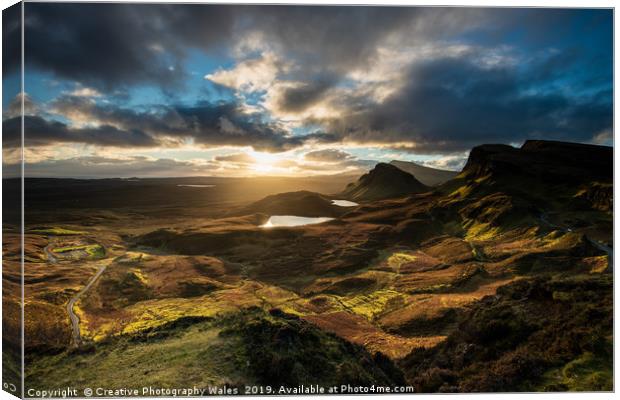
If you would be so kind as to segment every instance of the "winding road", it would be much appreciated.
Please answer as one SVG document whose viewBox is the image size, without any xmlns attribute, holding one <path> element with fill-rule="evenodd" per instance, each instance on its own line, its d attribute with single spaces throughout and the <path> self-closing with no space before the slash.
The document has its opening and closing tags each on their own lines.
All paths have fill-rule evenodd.
<svg viewBox="0 0 620 400">
<path fill-rule="evenodd" d="M 76 347 L 81 345 L 82 343 L 79 324 L 79 317 L 75 314 L 74 310 L 74 306 L 76 302 L 80 299 L 83 294 L 88 291 L 97 280 L 103 273 L 109 264 L 109 262 L 100 266 L 96 273 L 87 283 L 67 304 L 66 309 L 71 321 L 72 327 L 72 332 L 74 344 Z"/>
<path fill-rule="evenodd" d="M 88 291 L 104 272 L 110 263 L 110 261 L 103 261 L 99 266 L 96 273 L 91 277 L 83 288 L 70 299 L 66 306 L 66 309 L 71 321 L 72 329 L 72 334 L 74 346 L 79 347 L 82 343 L 79 324 L 80 320 L 78 316 L 75 314 L 74 309 L 76 302 Z M 44 252 L 50 264 L 55 264 L 59 261 L 51 249 L 55 244 L 55 240 L 51 239 L 47 246 L 44 248 Z"/>
</svg>

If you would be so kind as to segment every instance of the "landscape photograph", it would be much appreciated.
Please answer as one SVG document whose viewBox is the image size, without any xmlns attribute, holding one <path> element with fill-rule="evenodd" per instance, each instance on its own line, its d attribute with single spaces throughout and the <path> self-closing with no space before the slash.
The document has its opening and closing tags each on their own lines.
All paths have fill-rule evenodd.
<svg viewBox="0 0 620 400">
<path fill-rule="evenodd" d="M 613 193 L 614 138 L 613 125 L 613 9 L 342 6 L 24 2 L 3 10 L 2 143 L 3 170 L 2 273 L 3 390 L 22 398 L 158 396 L 546 392 L 610 392 L 614 390 Z"/>
</svg>

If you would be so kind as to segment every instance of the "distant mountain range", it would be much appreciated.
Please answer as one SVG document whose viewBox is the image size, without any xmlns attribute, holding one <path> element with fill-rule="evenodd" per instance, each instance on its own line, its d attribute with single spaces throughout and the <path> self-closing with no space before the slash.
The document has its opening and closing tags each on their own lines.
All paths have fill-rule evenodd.
<svg viewBox="0 0 620 400">
<path fill-rule="evenodd" d="M 429 186 L 436 186 L 442 184 L 455 177 L 459 173 L 455 171 L 444 170 L 423 166 L 416 163 L 407 161 L 393 160 L 390 164 L 412 175 L 423 184 Z"/>
</svg>

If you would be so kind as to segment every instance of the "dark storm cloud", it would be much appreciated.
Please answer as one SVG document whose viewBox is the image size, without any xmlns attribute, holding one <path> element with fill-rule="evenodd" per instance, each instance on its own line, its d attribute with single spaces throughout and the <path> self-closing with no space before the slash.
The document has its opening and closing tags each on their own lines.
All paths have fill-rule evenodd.
<svg viewBox="0 0 620 400">
<path fill-rule="evenodd" d="M 302 136 L 291 136 L 285 131 L 273 124 L 262 122 L 259 115 L 243 113 L 236 103 L 224 103 L 220 104 L 200 103 L 193 106 L 156 105 L 139 109 L 124 108 L 108 103 L 98 103 L 88 98 L 72 96 L 62 96 L 51 103 L 50 107 L 53 112 L 76 122 L 82 127 L 72 127 L 62 122 L 48 120 L 40 116 L 29 115 L 25 117 L 25 130 L 28 146 L 40 146 L 56 142 L 92 144 L 102 146 L 135 147 L 176 146 L 187 140 L 193 140 L 193 144 L 208 146 L 250 146 L 259 151 L 282 151 L 297 147 L 309 142 L 329 142 L 335 140 L 333 136 L 321 133 L 315 133 Z M 3 121 L 3 129 L 5 133 L 5 145 L 10 146 L 19 146 L 20 118 L 11 118 Z"/>
<path fill-rule="evenodd" d="M 288 88 L 284 91 L 279 99 L 278 106 L 283 112 L 298 112 L 306 109 L 316 104 L 331 87 L 335 83 L 335 79 L 331 78 L 321 78 L 317 80 L 305 83 L 298 87 Z"/>
<path fill-rule="evenodd" d="M 240 111 L 237 104 L 229 103 L 214 105 L 206 103 L 190 107 L 177 107 L 173 110 L 181 119 L 194 139 L 195 143 L 209 146 L 228 145 L 245 146 L 252 145 L 256 150 L 267 151 L 283 151 L 303 144 L 305 139 L 301 137 L 289 136 L 287 132 L 273 124 L 262 122 L 259 115 L 247 114 Z"/>
<path fill-rule="evenodd" d="M 612 113 L 611 90 L 602 90 L 590 97 L 576 98 L 565 96 L 559 90 L 547 91 L 527 91 L 533 86 L 528 75 L 521 76 L 514 67 L 506 66 L 489 67 L 476 64 L 473 60 L 450 58 L 437 60 L 414 66 L 407 77 L 407 85 L 382 103 L 364 110 L 346 115 L 336 120 L 323 121 L 344 138 L 361 142 L 399 143 L 406 142 L 412 143 L 411 147 L 403 146 L 398 148 L 418 152 L 456 152 L 465 150 L 476 144 L 492 142 L 518 142 L 533 137 L 544 137 L 549 139 L 589 141 L 597 134 L 612 127 Z"/>
<path fill-rule="evenodd" d="M 21 64 L 21 3 L 18 3 L 2 11 L 2 57 L 3 79 L 11 72 L 19 68 Z"/>
<path fill-rule="evenodd" d="M 567 38 L 582 46 L 583 37 L 598 36 L 610 28 L 612 14 L 607 10 L 535 9 L 443 7 L 268 6 L 183 4 L 90 4 L 28 3 L 26 7 L 26 50 L 28 62 L 71 79 L 112 83 L 123 83 L 153 81 L 161 85 L 178 73 L 168 70 L 171 62 L 180 61 L 188 48 L 198 48 L 212 53 L 225 52 L 252 33 L 259 33 L 264 42 L 274 46 L 280 52 L 299 61 L 305 72 L 346 71 L 351 67 L 363 65 L 374 56 L 384 39 L 396 35 L 398 41 L 407 46 L 471 34 L 475 42 L 486 45 L 508 45 L 517 32 L 531 49 L 562 44 Z M 160 57 L 159 50 L 164 50 L 171 58 L 167 64 Z"/>
<path fill-rule="evenodd" d="M 81 143 L 117 147 L 152 147 L 157 145 L 157 141 L 147 134 L 138 130 L 124 130 L 108 125 L 103 125 L 96 127 L 75 128 L 61 122 L 47 120 L 38 116 L 24 116 L 25 146 L 40 146 L 55 143 Z M 3 144 L 8 147 L 17 147 L 21 145 L 21 117 L 16 117 L 3 120 Z"/>
<path fill-rule="evenodd" d="M 381 104 L 371 104 L 362 96 L 341 97 L 335 103 L 345 109 L 342 116 L 333 120 L 310 120 L 306 123 L 323 123 L 326 130 L 350 141 L 378 143 L 410 142 L 406 150 L 431 153 L 463 151 L 481 143 L 496 142 L 517 142 L 530 138 L 542 138 L 578 141 L 590 141 L 602 132 L 612 130 L 612 83 L 611 14 L 608 10 L 584 10 L 499 9 L 495 10 L 416 9 L 410 13 L 405 8 L 400 16 L 390 14 L 395 9 L 389 9 L 384 16 L 396 22 L 371 32 L 361 33 L 362 43 L 354 43 L 358 25 L 352 23 L 353 36 L 333 34 L 337 40 L 325 40 L 325 51 L 313 38 L 325 38 L 325 31 L 313 28 L 312 23 L 299 28 L 299 36 L 286 30 L 279 36 L 286 42 L 298 39 L 302 48 L 320 48 L 318 60 L 331 66 L 341 66 L 345 69 L 362 66 L 374 53 L 379 39 L 388 34 L 411 33 L 410 37 L 401 38 L 403 45 L 410 45 L 418 40 L 429 43 L 458 32 L 462 34 L 472 33 L 476 50 L 456 57 L 442 57 L 441 52 L 426 61 L 413 64 L 402 88 Z M 329 84 L 313 76 L 312 80 L 297 88 L 288 89 L 278 105 L 283 111 L 305 111 L 329 95 Z M 491 46 L 509 46 L 517 64 L 484 64 L 495 49 Z M 302 70 L 307 74 L 314 64 L 311 60 Z M 515 31 L 524 37 L 520 42 L 514 42 Z M 331 84 L 339 83 L 332 69 Z M 364 16 L 356 15 L 357 21 L 364 21 Z"/>
<path fill-rule="evenodd" d="M 109 88 L 120 85 L 149 82 L 164 86 L 177 83 L 183 74 L 182 62 L 187 46 L 209 47 L 229 36 L 232 25 L 232 8 L 202 5 L 198 7 L 183 5 L 97 4 L 27 3 L 25 9 L 25 51 L 27 55 L 27 66 L 36 67 L 53 72 L 57 76 L 96 86 Z M 7 68 L 15 69 L 18 65 L 13 61 Z"/>
<path fill-rule="evenodd" d="M 268 110 L 260 114 L 247 114 L 238 103 L 200 103 L 193 106 L 164 105 L 130 109 L 110 103 L 106 105 L 67 97 L 58 100 L 52 105 L 60 115 L 79 117 L 83 124 L 99 120 L 99 128 L 69 127 L 63 123 L 30 118 L 28 123 L 38 130 L 39 140 L 75 141 L 109 146 L 128 138 L 126 146 L 162 145 L 165 137 L 174 140 L 192 139 L 197 145 L 212 146 L 226 145 L 247 146 L 266 151 L 284 151 L 310 142 L 329 143 L 345 140 L 361 143 L 381 143 L 416 152 L 459 152 L 485 142 L 517 142 L 531 137 L 585 141 L 612 129 L 611 11 L 599 10 L 361 7 L 235 6 L 162 4 L 88 4 L 26 3 L 26 51 L 28 64 L 63 78 L 101 89 L 106 94 L 122 92 L 131 86 L 145 84 L 173 90 L 185 80 L 184 62 L 190 49 L 199 49 L 214 58 L 235 53 L 232 48 L 254 35 L 281 58 L 296 65 L 281 78 L 295 82 L 278 99 L 281 111 L 296 113 L 311 108 L 333 93 L 332 88 L 353 90 L 347 76 L 352 70 L 363 71 L 380 56 L 380 48 L 389 42 L 393 48 L 409 51 L 417 45 L 428 45 L 438 51 L 409 67 L 403 82 L 392 82 L 399 89 L 377 104 L 351 91 L 337 100 L 344 113 L 337 119 L 308 120 L 300 122 L 320 126 L 320 132 L 296 137 L 268 116 Z M 482 65 L 479 60 L 499 46 L 511 48 L 521 65 Z M 440 49 L 450 44 L 463 44 L 478 48 L 481 54 L 447 57 Z M 240 58 L 255 57 L 264 49 L 252 49 Z M 15 70 L 19 64 L 9 57 L 6 71 Z M 551 48 L 557 53 L 551 57 L 540 55 Z"/>
<path fill-rule="evenodd" d="M 455 13 L 447 9 L 441 11 L 434 9 L 391 7 L 307 7 L 300 6 L 285 7 L 257 7 L 251 10 L 252 28 L 261 32 L 267 40 L 280 46 L 304 65 L 304 73 L 313 70 L 318 73 L 326 70 L 344 72 L 351 66 L 363 64 L 376 53 L 378 43 L 388 35 L 400 29 L 414 29 L 417 25 L 418 37 L 410 36 L 409 41 L 419 40 L 440 34 L 441 29 L 436 25 L 428 24 L 426 17 L 447 20 L 454 18 L 462 19 L 464 24 L 477 11 L 465 9 L 463 13 Z M 443 28 L 444 32 L 453 30 L 447 23 Z"/>
<path fill-rule="evenodd" d="M 61 77 L 100 87 L 150 82 L 165 86 L 178 81 L 183 73 L 182 62 L 189 48 L 198 48 L 213 53 L 230 50 L 231 45 L 253 32 L 259 32 L 264 40 L 304 64 L 305 73 L 311 72 L 318 73 L 326 69 L 343 72 L 350 66 L 362 64 L 374 54 L 379 41 L 398 29 L 406 29 L 416 34 L 409 41 L 444 35 L 475 23 L 476 17 L 485 12 L 475 9 L 441 9 L 358 7 L 251 6 L 188 5 L 176 4 L 86 4 L 28 3 L 26 7 L 26 50 L 28 65 L 48 70 Z M 18 66 L 14 61 L 6 67 L 13 69 Z"/>
</svg>

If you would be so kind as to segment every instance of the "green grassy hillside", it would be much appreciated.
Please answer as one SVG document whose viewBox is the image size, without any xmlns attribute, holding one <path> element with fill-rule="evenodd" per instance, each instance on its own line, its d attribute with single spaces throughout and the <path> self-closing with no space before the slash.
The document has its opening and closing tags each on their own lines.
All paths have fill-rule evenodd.
<svg viewBox="0 0 620 400">
<path fill-rule="evenodd" d="M 224 314 L 214 318 L 181 318 L 167 325 L 133 334 L 109 339 L 95 345 L 40 358 L 29 362 L 27 381 L 30 388 L 71 387 L 140 388 L 145 386 L 166 387 L 202 387 L 220 385 L 242 388 L 246 385 L 294 386 L 316 384 L 330 386 L 343 384 L 362 385 L 391 385 L 404 383 L 403 376 L 390 360 L 378 354 L 373 356 L 360 346 L 351 344 L 298 318 L 275 309 L 267 313 L 255 307 L 240 312 Z"/>
</svg>

